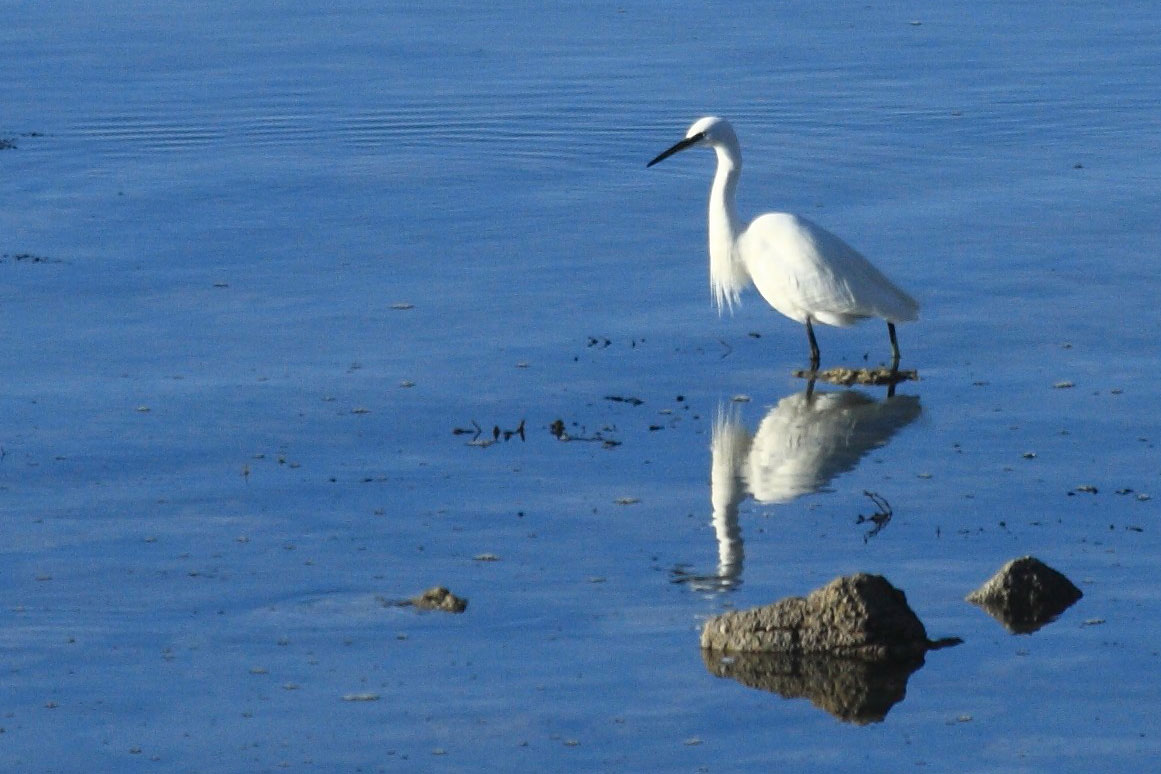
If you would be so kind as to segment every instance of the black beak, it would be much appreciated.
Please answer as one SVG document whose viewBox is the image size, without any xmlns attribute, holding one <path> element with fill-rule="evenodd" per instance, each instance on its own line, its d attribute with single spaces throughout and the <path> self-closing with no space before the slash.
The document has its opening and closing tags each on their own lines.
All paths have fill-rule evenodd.
<svg viewBox="0 0 1161 774">
<path fill-rule="evenodd" d="M 648 162 L 647 167 L 650 167 L 671 156 L 691 146 L 705 138 L 704 132 L 683 139 Z"/>
</svg>

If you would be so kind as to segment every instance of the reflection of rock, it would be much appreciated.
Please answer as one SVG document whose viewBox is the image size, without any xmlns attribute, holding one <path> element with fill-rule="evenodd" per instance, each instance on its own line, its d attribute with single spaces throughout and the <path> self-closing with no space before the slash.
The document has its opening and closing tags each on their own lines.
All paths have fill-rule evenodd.
<svg viewBox="0 0 1161 774">
<path fill-rule="evenodd" d="M 706 622 L 701 637 L 701 647 L 720 651 L 771 652 L 817 654 L 882 662 L 921 658 L 930 646 L 924 626 L 907 604 L 904 593 L 894 587 L 883 576 L 860 573 L 836 579 L 805 597 L 790 597 L 762 607 L 741 611 L 729 611 Z"/>
<path fill-rule="evenodd" d="M 1053 620 L 1084 595 L 1067 577 L 1033 557 L 1027 556 L 1009 562 L 984 584 L 967 596 L 966 600 L 979 606 L 999 621 L 1013 633 L 1031 633 Z"/>
<path fill-rule="evenodd" d="M 800 653 L 728 653 L 703 649 L 702 653 L 707 669 L 719 677 L 731 678 L 749 687 L 776 693 L 788 699 L 807 698 L 816 706 L 845 722 L 864 724 L 882 721 L 892 707 L 904 698 L 909 677 L 925 663 L 922 655 L 900 661 L 883 663 L 821 655 L 804 655 Z"/>
</svg>

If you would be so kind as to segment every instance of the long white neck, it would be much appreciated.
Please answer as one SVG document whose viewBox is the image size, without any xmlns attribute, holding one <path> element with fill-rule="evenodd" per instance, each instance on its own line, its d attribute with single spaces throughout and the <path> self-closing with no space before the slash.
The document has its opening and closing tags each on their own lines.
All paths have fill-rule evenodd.
<svg viewBox="0 0 1161 774">
<path fill-rule="evenodd" d="M 708 213 L 708 244 L 710 260 L 710 280 L 715 304 L 720 312 L 724 309 L 732 310 L 748 280 L 748 275 L 735 250 L 736 240 L 741 230 L 735 207 L 735 193 L 742 165 L 740 150 L 720 145 L 715 147 L 718 163 L 710 194 Z"/>
</svg>

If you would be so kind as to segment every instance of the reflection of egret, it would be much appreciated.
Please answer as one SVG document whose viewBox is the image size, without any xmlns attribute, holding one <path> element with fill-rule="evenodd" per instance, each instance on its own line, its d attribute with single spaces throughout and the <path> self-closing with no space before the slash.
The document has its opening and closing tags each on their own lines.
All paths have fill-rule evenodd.
<svg viewBox="0 0 1161 774">
<path fill-rule="evenodd" d="M 785 503 L 803 495 L 821 491 L 835 477 L 856 467 L 861 458 L 872 449 L 885 445 L 894 433 L 918 417 L 921 410 L 918 396 L 895 396 L 880 402 L 858 391 L 813 392 L 809 389 L 783 399 L 766 414 L 752 438 L 743 474 L 748 491 L 761 503 Z"/>
<path fill-rule="evenodd" d="M 718 577 L 728 585 L 732 585 L 740 579 L 744 557 L 743 544 L 738 516 L 739 505 L 747 493 L 740 472 L 749 452 L 750 438 L 745 432 L 722 432 L 727 420 L 724 412 L 719 412 L 719 417 L 715 423 L 711 443 L 711 500 L 713 511 L 713 521 L 719 552 Z"/>
<path fill-rule="evenodd" d="M 730 122 L 716 117 L 704 117 L 690 126 L 685 138 L 657 156 L 646 166 L 651 166 L 684 149 L 697 146 L 713 147 L 717 156 L 717 168 L 710 193 L 708 221 L 711 287 L 719 310 L 736 302 L 741 291 L 752 281 L 765 300 L 780 313 L 805 325 L 811 352 L 811 369 L 818 368 L 819 352 L 811 322 L 846 327 L 862 319 L 877 317 L 886 320 L 892 349 L 892 366 L 897 366 L 900 357 L 894 324 L 918 319 L 918 303 L 891 282 L 863 256 L 832 233 L 802 217 L 784 213 L 766 213 L 743 228 L 736 213 L 734 199 L 742 163 L 739 143 Z"/>
<path fill-rule="evenodd" d="M 854 468 L 870 450 L 884 446 L 897 431 L 914 420 L 922 413 L 918 397 L 908 395 L 876 400 L 858 391 L 816 392 L 811 388 L 784 398 L 765 415 L 752 436 L 743 425 L 736 411 L 721 410 L 714 425 L 711 442 L 711 497 L 714 527 L 719 549 L 718 584 L 734 585 L 740 580 L 744 552 L 737 510 L 748 493 L 761 503 L 787 503 L 800 496 L 821 491 L 837 476 Z"/>
</svg>

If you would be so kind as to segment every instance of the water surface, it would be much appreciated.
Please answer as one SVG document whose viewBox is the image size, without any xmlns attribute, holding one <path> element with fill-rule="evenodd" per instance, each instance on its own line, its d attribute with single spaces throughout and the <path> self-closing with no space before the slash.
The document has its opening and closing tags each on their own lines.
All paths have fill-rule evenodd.
<svg viewBox="0 0 1161 774">
<path fill-rule="evenodd" d="M 568 10 L 510 4 L 207 4 L 178 9 L 140 3 L 4 5 L 0 134 L 16 147 L 0 151 L 0 352 L 7 387 L 0 401 L 5 683 L 0 753 L 5 769 L 26 771 L 135 770 L 837 770 L 1079 771 L 1140 769 L 1158 757 L 1158 518 L 1157 288 L 1161 15 L 1151 4 L 832 6 L 601 4 Z M 848 423 L 791 418 L 823 462 L 794 487 L 715 489 L 714 425 L 724 416 L 775 453 L 778 419 L 802 402 L 806 336 L 750 293 L 736 316 L 718 318 L 706 288 L 704 210 L 713 154 L 685 154 L 647 172 L 643 165 L 706 112 L 733 119 L 747 158 L 738 203 L 749 215 L 772 208 L 804 213 L 848 239 L 922 301 L 922 321 L 899 329 L 904 361 L 922 380 L 899 388 L 893 414 L 882 389 L 818 387 L 816 407 L 846 407 Z M 963 646 L 931 653 L 880 723 L 846 724 L 804 698 L 789 699 L 710 674 L 696 645 L 701 621 L 727 607 L 763 604 L 854 571 L 881 572 L 903 590 L 933 637 L 962 636 Z M 1031 553 L 1073 578 L 1086 597 L 1042 631 L 1019 637 L 961 599 L 1006 560 Z M 818 330 L 824 365 L 873 365 L 888 354 L 881 326 Z M 471 601 L 460 617 L 383 606 L 440 582 Z M 864 490 L 887 499 L 894 515 L 876 536 L 856 520 L 873 512 Z M 479 444 L 525 420 L 526 437 Z M 575 439 L 564 443 L 549 431 L 558 419 Z"/>
</svg>

